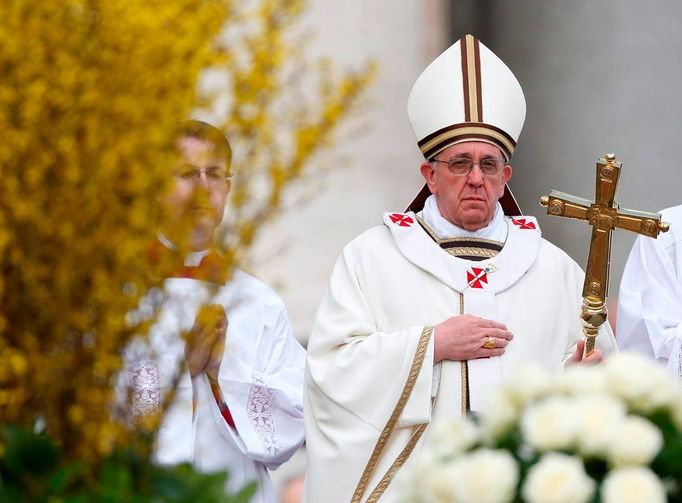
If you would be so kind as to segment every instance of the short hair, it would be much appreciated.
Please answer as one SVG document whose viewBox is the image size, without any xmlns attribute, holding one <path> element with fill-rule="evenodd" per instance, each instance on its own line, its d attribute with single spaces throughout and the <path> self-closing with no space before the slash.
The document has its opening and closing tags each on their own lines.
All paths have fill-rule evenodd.
<svg viewBox="0 0 682 503">
<path fill-rule="evenodd" d="M 179 138 L 195 138 L 209 142 L 214 148 L 217 153 L 225 156 L 227 163 L 226 169 L 229 175 L 231 170 L 232 150 L 229 142 L 223 132 L 211 124 L 198 120 L 193 119 L 182 122 L 180 128 Z"/>
</svg>

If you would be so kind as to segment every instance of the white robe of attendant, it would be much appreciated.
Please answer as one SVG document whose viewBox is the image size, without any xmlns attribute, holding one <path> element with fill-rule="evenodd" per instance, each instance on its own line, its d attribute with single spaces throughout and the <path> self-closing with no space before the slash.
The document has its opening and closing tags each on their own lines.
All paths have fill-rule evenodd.
<svg viewBox="0 0 682 503">
<path fill-rule="evenodd" d="M 218 374 L 219 386 L 237 429 L 232 429 L 222 416 L 204 372 L 192 379 L 187 371 L 180 377 L 175 399 L 160 427 L 155 455 L 157 461 L 164 464 L 191 462 L 202 472 L 229 471 L 228 490 L 233 491 L 252 481 L 257 481 L 260 488 L 250 503 L 273 503 L 277 500 L 268 472 L 290 458 L 304 441 L 302 395 L 305 352 L 293 336 L 285 307 L 275 292 L 254 277 L 237 270 L 228 285 L 220 286 L 192 279 L 172 278 L 164 281 L 163 290 L 154 291 L 143 300 L 138 314 L 143 316 L 156 305 L 161 306 L 158 322 L 150 329 L 149 343 L 136 342 L 126 351 L 124 372 L 119 375 L 119 392 L 132 392 L 134 412 L 142 413 L 157 406 L 170 386 L 184 357 L 184 342 L 180 336 L 191 329 L 200 306 L 207 303 L 224 305 L 228 321 L 225 350 Z"/>
<path fill-rule="evenodd" d="M 305 500 L 309 503 L 348 503 L 377 441 L 403 389 L 423 329 L 460 314 L 460 293 L 463 297 L 463 312 L 503 322 L 514 335 L 503 356 L 467 362 L 471 410 L 480 411 L 489 395 L 518 367 L 530 361 L 552 371 L 560 370 L 582 336 L 579 314 L 584 273 L 576 263 L 561 250 L 543 239 L 533 217 L 503 218 L 499 205 L 491 228 L 478 234 L 494 241 L 506 235 L 505 246 L 496 257 L 479 262 L 456 258 L 444 251 L 420 226 L 414 213 L 384 214 L 384 225 L 366 231 L 346 246 L 336 264 L 308 346 L 305 406 L 308 464 Z M 416 384 L 367 488 L 366 498 L 406 444 L 416 425 L 462 416 L 463 408 L 464 390 L 460 361 L 445 361 L 434 366 L 432 337 Z M 475 288 L 469 285 L 470 273 L 489 264 L 497 269 Z M 605 324 L 596 345 L 606 353 L 616 347 L 612 332 Z M 426 211 L 436 206 L 431 199 L 421 216 L 434 227 L 440 217 Z M 380 501 L 391 502 L 398 498 L 395 484 L 389 486 Z M 415 462 L 428 429 L 405 464 Z M 459 235 L 475 236 L 462 230 Z"/>
<path fill-rule="evenodd" d="M 657 239 L 638 236 L 628 258 L 621 281 L 618 301 L 617 332 L 620 347 L 640 352 L 650 356 L 667 366 L 676 377 L 682 378 L 682 205 L 662 210 L 662 220 L 671 224 L 669 232 L 660 234 Z"/>
</svg>

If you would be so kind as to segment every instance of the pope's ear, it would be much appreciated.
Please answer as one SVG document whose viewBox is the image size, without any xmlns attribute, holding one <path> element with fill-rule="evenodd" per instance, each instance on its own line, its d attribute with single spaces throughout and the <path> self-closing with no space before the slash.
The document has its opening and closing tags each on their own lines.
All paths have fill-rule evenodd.
<svg viewBox="0 0 682 503">
<path fill-rule="evenodd" d="M 435 172 L 434 168 L 431 163 L 427 162 L 421 163 L 420 170 L 422 175 L 424 179 L 432 194 L 435 194 L 436 185 L 435 182 Z"/>
<path fill-rule="evenodd" d="M 509 181 L 512 175 L 512 166 L 508 164 L 506 164 L 503 169 L 502 175 L 505 182 L 506 183 Z"/>
</svg>

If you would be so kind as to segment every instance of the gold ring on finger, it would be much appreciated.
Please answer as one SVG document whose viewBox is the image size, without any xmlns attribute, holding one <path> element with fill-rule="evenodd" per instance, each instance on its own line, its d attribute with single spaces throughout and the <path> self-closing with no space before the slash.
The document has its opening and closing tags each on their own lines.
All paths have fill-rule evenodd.
<svg viewBox="0 0 682 503">
<path fill-rule="evenodd" d="M 482 347 L 486 349 L 493 349 L 496 347 L 496 343 L 493 337 L 488 336 Z"/>
</svg>

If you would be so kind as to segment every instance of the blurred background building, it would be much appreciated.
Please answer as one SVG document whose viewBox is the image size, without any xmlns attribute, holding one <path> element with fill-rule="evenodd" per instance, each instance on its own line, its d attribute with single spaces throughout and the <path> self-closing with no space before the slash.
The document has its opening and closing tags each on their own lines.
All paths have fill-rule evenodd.
<svg viewBox="0 0 682 503">
<path fill-rule="evenodd" d="M 338 141 L 332 160 L 321 160 L 319 172 L 314 172 L 303 205 L 295 204 L 265 232 L 256 250 L 255 274 L 278 288 L 288 306 L 297 337 L 305 343 L 335 260 L 346 243 L 365 229 L 380 224 L 383 211 L 402 210 L 422 184 L 418 169 L 421 158 L 407 119 L 406 100 L 413 81 L 433 58 L 467 32 L 475 35 L 509 65 L 522 84 L 527 100 L 527 118 L 512 164 L 515 170 L 510 184 L 523 210 L 538 217 L 545 237 L 568 252 L 584 268 L 591 230 L 587 223 L 547 217 L 537 201 L 552 188 L 592 199 L 595 185 L 595 160 L 607 152 L 615 152 L 623 166 L 617 200 L 626 208 L 654 211 L 680 203 L 677 143 L 682 102 L 678 96 L 682 71 L 680 20 L 682 16 L 682 3 L 672 0 L 643 3 L 612 0 L 569 2 L 558 0 L 400 0 L 347 1 L 312 0 L 307 18 L 315 53 L 327 55 L 341 65 L 355 66 L 371 57 L 379 63 L 379 72 L 364 106 Z M 616 297 L 624 264 L 635 235 L 620 231 L 613 235 L 610 296 Z"/>
</svg>

